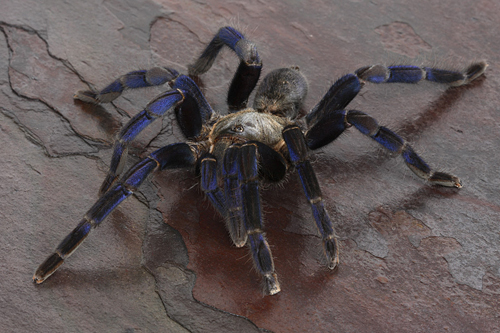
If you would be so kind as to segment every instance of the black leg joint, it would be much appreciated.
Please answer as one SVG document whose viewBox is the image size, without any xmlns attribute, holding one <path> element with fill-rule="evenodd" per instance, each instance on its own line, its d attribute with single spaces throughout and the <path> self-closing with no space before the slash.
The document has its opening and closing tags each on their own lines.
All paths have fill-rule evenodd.
<svg viewBox="0 0 500 333">
<path fill-rule="evenodd" d="M 179 168 L 193 166 L 195 165 L 196 161 L 194 154 L 189 145 L 185 143 L 176 143 L 161 148 L 150 154 L 150 156 L 156 160 L 159 164 L 161 170 Z"/>
<path fill-rule="evenodd" d="M 231 83 L 228 94 L 227 101 L 228 106 L 230 111 L 235 111 L 240 110 L 246 108 L 248 99 L 250 95 L 257 83 L 259 79 L 261 71 L 262 66 L 258 64 L 256 65 L 249 65 L 244 62 L 246 61 L 241 61 Z"/>
<path fill-rule="evenodd" d="M 318 181 L 311 164 L 309 160 L 303 162 L 299 165 L 297 165 L 297 169 L 303 185 L 306 196 L 309 201 L 319 198 L 321 198 L 322 194 Z"/>
<path fill-rule="evenodd" d="M 271 182 L 278 182 L 284 178 L 286 174 L 287 170 L 287 165 L 285 160 L 282 155 L 274 150 L 270 147 L 263 143 L 256 141 L 251 141 L 247 144 L 255 144 L 258 149 L 259 175 L 263 178 Z"/>
<path fill-rule="evenodd" d="M 336 81 L 322 99 L 309 113 L 306 117 L 307 124 L 310 126 L 314 126 L 321 118 L 325 117 L 325 114 L 338 110 L 345 109 L 350 102 L 354 99 L 361 89 L 362 85 L 357 76 L 352 74 L 348 74 Z"/>
<path fill-rule="evenodd" d="M 201 131 L 203 123 L 202 117 L 200 113 L 197 100 L 188 94 L 186 94 L 184 101 L 180 105 L 175 108 L 175 113 L 177 121 L 182 132 L 186 138 L 193 138 L 199 135 Z"/>
<path fill-rule="evenodd" d="M 349 125 L 347 124 L 346 119 L 346 110 L 338 110 L 334 112 L 328 113 L 322 118 L 311 128 L 307 132 L 305 136 L 307 144 L 310 149 L 317 149 L 326 145 L 333 141 L 340 136 Z"/>
<path fill-rule="evenodd" d="M 290 159 L 295 165 L 301 162 L 306 159 L 308 152 L 308 148 L 305 141 L 304 136 L 301 130 L 298 126 L 294 125 L 290 125 L 283 129 L 282 135 L 288 147 L 289 155 L 290 155 Z"/>
</svg>

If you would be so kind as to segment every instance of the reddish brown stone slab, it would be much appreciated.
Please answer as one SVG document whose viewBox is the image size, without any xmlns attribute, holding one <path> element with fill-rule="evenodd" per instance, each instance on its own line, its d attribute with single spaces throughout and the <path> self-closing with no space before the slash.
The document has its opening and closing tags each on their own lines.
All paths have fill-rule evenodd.
<svg viewBox="0 0 500 333">
<path fill-rule="evenodd" d="M 495 1 L 389 2 L 251 2 L 148 1 L 64 2 L 55 6 L 49 2 L 18 0 L 4 4 L 0 13 L 0 148 L 2 157 L 0 263 L 3 269 L 1 331 L 60 331 L 253 332 L 265 330 L 280 332 L 500 332 L 498 310 L 500 306 L 500 203 L 498 169 L 500 156 L 499 61 L 499 4 Z M 341 241 L 341 266 L 334 274 L 323 266 L 320 241 L 295 174 L 281 188 L 270 188 L 263 193 L 266 229 L 283 291 L 274 297 L 263 297 L 259 279 L 247 250 L 233 247 L 222 222 L 198 188 L 199 180 L 187 171 L 159 174 L 134 198 L 116 210 L 61 269 L 43 285 L 35 287 L 30 281 L 33 271 L 95 201 L 111 155 L 110 145 L 119 127 L 161 90 L 130 92 L 111 105 L 93 106 L 72 102 L 74 90 L 104 86 L 119 75 L 135 69 L 163 65 L 184 71 L 219 27 L 230 24 L 238 28 L 258 44 L 265 72 L 278 67 L 297 65 L 309 80 L 310 88 L 306 109 L 315 105 L 335 79 L 362 66 L 373 64 L 416 63 L 453 67 L 484 58 L 491 64 L 483 78 L 466 87 L 447 89 L 427 82 L 417 85 L 366 85 L 351 107 L 369 113 L 407 139 L 429 163 L 460 176 L 465 186 L 460 190 L 431 187 L 416 179 L 399 158 L 392 158 L 372 141 L 352 130 L 314 155 L 314 165 Z M 200 83 L 213 107 L 224 112 L 226 92 L 238 60 L 226 51 Z M 133 145 L 131 162 L 159 146 L 183 140 L 171 114 L 147 129 Z"/>
</svg>

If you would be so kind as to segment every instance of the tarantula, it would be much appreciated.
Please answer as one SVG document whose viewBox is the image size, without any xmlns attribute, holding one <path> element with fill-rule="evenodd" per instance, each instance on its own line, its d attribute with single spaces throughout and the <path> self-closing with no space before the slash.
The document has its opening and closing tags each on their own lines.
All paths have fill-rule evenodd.
<svg viewBox="0 0 500 333">
<path fill-rule="evenodd" d="M 277 69 L 267 74 L 258 86 L 252 107 L 247 107 L 247 102 L 259 79 L 262 63 L 255 45 L 233 27 L 223 27 L 217 33 L 194 64 L 189 67 L 189 76 L 180 74 L 172 68 L 158 67 L 148 70 L 133 71 L 120 77 L 101 91 L 78 91 L 74 99 L 92 103 L 110 103 L 125 90 L 167 84 L 172 88 L 161 94 L 147 104 L 146 108 L 130 120 L 121 131 L 115 144 L 109 172 L 100 189 L 100 197 L 76 227 L 38 268 L 33 277 L 34 282 L 42 283 L 70 256 L 96 226 L 122 201 L 136 191 L 149 174 L 157 170 L 192 167 L 201 175 L 201 189 L 219 213 L 223 216 L 232 241 L 238 248 L 248 244 L 256 269 L 262 276 L 266 293 L 272 295 L 278 293 L 280 289 L 270 249 L 263 232 L 263 222 L 259 191 L 262 182 L 280 182 L 291 169 L 297 171 L 322 240 L 328 267 L 333 270 L 339 263 L 339 248 L 333 225 L 325 208 L 320 187 L 308 157 L 309 150 L 315 150 L 333 141 L 351 125 L 390 151 L 401 155 L 409 168 L 419 177 L 433 184 L 461 188 L 460 178 L 447 173 L 435 171 L 416 153 L 408 143 L 388 128 L 379 125 L 375 119 L 360 111 L 345 109 L 366 82 L 377 83 L 415 83 L 424 80 L 456 86 L 467 84 L 482 74 L 488 65 L 483 61 L 474 63 L 460 72 L 435 68 L 403 65 L 388 66 L 376 65 L 363 67 L 337 80 L 320 101 L 305 117 L 306 129 L 300 128 L 296 121 L 308 90 L 307 82 L 297 67 Z M 132 167 L 120 178 L 127 155 L 127 147 L 140 131 L 171 109 L 175 110 L 177 121 L 187 142 L 168 145 L 155 151 Z M 202 74 L 209 70 L 223 46 L 229 47 L 241 60 L 230 86 L 227 99 L 229 110 L 228 115 L 220 115 L 213 110 L 196 84 L 190 77 Z"/>
</svg>

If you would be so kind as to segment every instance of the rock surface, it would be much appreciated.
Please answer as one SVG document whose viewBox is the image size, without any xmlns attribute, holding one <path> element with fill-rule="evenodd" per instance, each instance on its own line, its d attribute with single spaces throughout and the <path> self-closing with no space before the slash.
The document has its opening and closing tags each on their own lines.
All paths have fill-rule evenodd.
<svg viewBox="0 0 500 333">
<path fill-rule="evenodd" d="M 500 4 L 493 0 L 476 1 L 337 1 L 272 2 L 246 1 L 124 0 L 90 1 L 15 0 L 4 3 L 0 12 L 0 133 L 1 171 L 0 194 L 0 263 L 2 270 L 0 332 L 400 332 L 500 332 L 500 94 L 500 38 Z M 253 270 L 247 250 L 233 247 L 219 217 L 205 200 L 191 171 L 163 172 L 155 175 L 138 193 L 113 212 L 56 274 L 39 287 L 30 282 L 34 270 L 74 226 L 97 198 L 97 192 L 109 164 L 112 144 L 118 129 L 162 89 L 128 92 L 111 104 L 96 106 L 72 101 L 73 92 L 91 87 L 101 88 L 120 75 L 136 69 L 162 65 L 185 71 L 220 26 L 231 24 L 257 43 L 264 62 L 264 73 L 278 67 L 298 65 L 311 84 L 305 108 L 310 110 L 338 77 L 368 64 L 412 63 L 460 68 L 475 60 L 486 59 L 490 64 L 485 76 L 466 87 L 448 88 L 427 82 L 416 85 L 367 85 L 350 107 L 367 112 L 408 140 L 430 164 L 460 176 L 465 186 L 459 190 L 428 186 L 415 177 L 402 162 L 353 129 L 312 156 L 327 206 L 334 217 L 341 244 L 341 266 L 334 274 L 323 266 L 320 241 L 296 174 L 282 187 L 268 189 L 262 194 L 267 230 L 283 292 L 273 297 L 262 297 L 258 274 Z M 224 113 L 226 91 L 238 62 L 230 52 L 224 52 L 210 72 L 201 77 L 201 86 L 212 106 Z M 132 145 L 130 164 L 160 146 L 184 140 L 171 114 L 147 128 Z"/>
</svg>

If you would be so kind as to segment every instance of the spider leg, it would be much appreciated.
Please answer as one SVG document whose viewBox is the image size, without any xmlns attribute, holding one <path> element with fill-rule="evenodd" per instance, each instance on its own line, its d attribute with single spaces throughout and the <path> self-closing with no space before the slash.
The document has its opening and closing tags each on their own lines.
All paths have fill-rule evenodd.
<svg viewBox="0 0 500 333">
<path fill-rule="evenodd" d="M 403 65 L 387 66 L 377 65 L 362 67 L 354 72 L 360 79 L 374 83 L 416 83 L 424 79 L 432 82 L 448 84 L 452 86 L 458 86 L 467 84 L 478 77 L 483 74 L 487 66 L 487 62 L 482 61 L 472 64 L 463 70 L 459 71 L 448 70 L 430 67 L 424 67 Z"/>
<path fill-rule="evenodd" d="M 362 84 L 357 76 L 353 74 L 348 74 L 337 80 L 330 88 L 318 104 L 316 104 L 306 117 L 306 121 L 310 129 L 306 133 L 306 142 L 310 149 L 317 149 L 335 140 L 348 126 L 345 120 L 345 111 L 343 110 L 356 96 L 362 88 Z"/>
<path fill-rule="evenodd" d="M 344 130 L 350 126 L 345 120 L 346 114 L 346 110 L 334 110 L 327 113 L 320 118 L 313 127 L 308 130 L 305 134 L 307 146 L 311 149 L 317 149 L 322 147 L 333 141 L 344 132 Z"/>
<path fill-rule="evenodd" d="M 384 67 L 380 65 L 369 66 L 358 69 L 354 74 L 348 74 L 336 81 L 322 99 L 310 112 L 306 117 L 309 128 L 305 135 L 307 144 L 310 149 L 317 149 L 333 141 L 347 128 L 353 125 L 364 134 L 371 137 L 389 150 L 402 155 L 408 167 L 418 176 L 435 184 L 452 187 L 462 187 L 459 178 L 449 174 L 432 170 L 426 163 L 413 149 L 409 144 L 392 131 L 378 124 L 375 119 L 360 111 L 353 110 L 349 111 L 343 110 L 359 92 L 364 81 L 376 83 L 416 83 L 425 79 L 429 81 L 457 86 L 467 84 L 484 73 L 487 66 L 486 62 L 482 61 L 473 64 L 461 71 L 452 71 L 429 67 L 409 66 L 405 65 Z"/>
<path fill-rule="evenodd" d="M 201 131 L 203 124 L 209 120 L 213 112 L 210 106 L 197 86 L 192 79 L 184 75 L 179 75 L 172 85 L 173 89 L 159 95 L 149 103 L 144 110 L 139 113 L 128 122 L 119 134 L 115 143 L 109 171 L 100 189 L 99 193 L 103 195 L 117 179 L 122 171 L 126 161 L 128 146 L 131 141 L 148 125 L 158 118 L 163 116 L 171 108 L 176 107 L 176 117 L 183 134 L 188 138 L 197 136 Z"/>
<path fill-rule="evenodd" d="M 459 178 L 450 174 L 433 170 L 428 165 L 413 149 L 405 140 L 389 129 L 379 125 L 375 119 L 363 112 L 355 110 L 345 111 L 345 121 L 358 129 L 362 133 L 370 137 L 379 143 L 389 151 L 399 154 L 403 157 L 406 164 L 417 176 L 434 184 L 450 187 L 454 187 L 461 188 L 462 186 Z"/>
<path fill-rule="evenodd" d="M 243 247 L 247 241 L 247 234 L 244 223 L 243 206 L 239 176 L 239 158 L 240 152 L 238 144 L 226 148 L 222 169 L 222 177 L 224 185 L 224 191 L 226 206 L 225 222 L 231 238 L 236 247 Z"/>
<path fill-rule="evenodd" d="M 89 234 L 92 229 L 96 227 L 125 199 L 135 192 L 149 174 L 159 168 L 160 170 L 186 167 L 194 165 L 195 161 L 195 157 L 189 145 L 182 143 L 178 143 L 163 147 L 155 151 L 132 167 L 121 179 L 121 180 L 100 197 L 96 203 L 91 207 L 82 220 L 72 232 L 60 243 L 56 249 L 37 269 L 33 277 L 34 282 L 40 284 L 56 271 L 61 264 L 70 256 Z"/>
<path fill-rule="evenodd" d="M 231 83 L 228 94 L 227 103 L 231 111 L 237 111 L 245 108 L 250 94 L 255 87 L 260 76 L 262 66 L 262 62 L 258 54 L 256 46 L 254 43 L 248 40 L 238 31 L 231 27 L 223 27 L 217 33 L 194 64 L 189 66 L 189 75 L 201 75 L 209 70 L 223 46 L 227 46 L 235 52 L 240 59 L 240 63 Z"/>
<path fill-rule="evenodd" d="M 300 128 L 295 125 L 291 125 L 284 128 L 282 135 L 288 148 L 290 159 L 296 168 L 303 186 L 306 197 L 310 204 L 317 227 L 322 237 L 324 250 L 327 260 L 327 264 L 330 269 L 334 269 L 339 264 L 339 255 L 338 244 L 332 223 L 323 203 L 322 194 L 317 178 L 308 158 L 308 148 L 303 134 Z"/>
<path fill-rule="evenodd" d="M 229 193 L 226 192 L 226 200 L 231 200 L 230 196 L 235 196 L 239 206 L 235 207 L 228 206 L 228 210 L 233 209 L 241 212 L 243 219 L 243 225 L 248 238 L 248 242 L 256 268 L 263 277 L 265 285 L 265 292 L 270 295 L 274 295 L 280 291 L 280 287 L 274 267 L 271 251 L 264 235 L 262 217 L 259 189 L 258 145 L 254 143 L 245 143 L 241 145 L 235 144 L 229 147 L 226 152 L 223 165 L 224 173 L 231 176 L 231 180 L 237 183 L 236 191 Z M 234 177 L 235 173 L 237 176 L 236 180 Z"/>
<path fill-rule="evenodd" d="M 452 71 L 429 67 L 424 67 L 403 65 L 391 66 L 387 67 L 380 65 L 369 66 L 363 67 L 355 71 L 355 74 L 349 74 L 342 77 L 333 84 L 319 103 L 310 111 L 306 117 L 307 124 L 310 128 L 318 124 L 319 120 L 324 121 L 328 114 L 333 110 L 343 110 L 359 92 L 362 87 L 364 81 L 375 83 L 416 83 L 424 79 L 429 81 L 457 86 L 466 84 L 483 74 L 487 66 L 486 62 L 478 62 L 471 65 L 462 71 Z"/>
<path fill-rule="evenodd" d="M 381 125 L 372 117 L 363 112 L 356 110 L 335 110 L 326 114 L 310 129 L 305 133 L 307 145 L 312 149 L 317 149 L 329 143 L 335 139 L 348 127 L 353 126 L 362 133 L 370 137 L 379 143 L 389 151 L 402 155 L 406 164 L 417 176 L 434 184 L 450 187 L 461 188 L 461 182 L 459 178 L 450 174 L 433 170 L 413 149 L 407 142 L 391 130 Z"/>
<path fill-rule="evenodd" d="M 353 74 L 347 74 L 336 81 L 320 101 L 320 102 L 313 107 L 306 117 L 307 124 L 310 128 L 316 125 L 324 126 L 320 124 L 325 121 L 325 117 L 330 114 L 332 110 L 342 110 L 354 99 L 361 89 L 362 84 L 357 76 Z M 328 143 L 333 140 L 332 138 Z"/>
<path fill-rule="evenodd" d="M 218 185 L 217 174 L 217 159 L 213 154 L 207 153 L 202 155 L 200 159 L 201 189 L 209 199 L 218 212 L 223 216 L 226 216 L 226 210 L 225 196 L 223 192 Z M 246 239 L 245 239 L 239 247 L 243 246 L 245 243 Z M 235 238 L 234 240 L 236 245 Z"/>
<path fill-rule="evenodd" d="M 95 104 L 104 103 L 108 103 L 120 96 L 123 91 L 127 89 L 132 89 L 145 87 L 162 85 L 167 82 L 171 81 L 178 77 L 179 73 L 173 69 L 164 67 L 156 67 L 149 70 L 143 70 L 133 71 L 121 76 L 110 84 L 100 91 L 82 90 L 76 92 L 73 98 L 86 102 Z"/>
<path fill-rule="evenodd" d="M 224 185 L 224 191 L 219 187 L 217 176 L 218 170 L 217 165 L 218 163 L 215 155 L 206 152 L 200 159 L 201 188 L 218 212 L 225 218 L 226 226 L 233 242 L 237 247 L 241 247 L 245 245 L 247 240 L 247 235 L 244 227 L 243 216 L 241 199 L 238 193 L 239 189 L 238 174 L 236 169 L 227 169 L 223 170 L 222 181 Z M 278 182 L 285 177 L 287 169 L 286 162 L 282 156 L 270 147 L 258 141 L 251 141 L 246 144 L 252 143 L 256 145 L 258 149 L 258 156 L 259 174 L 265 179 L 270 182 Z M 230 150 L 227 159 L 233 159 L 237 158 L 236 154 L 239 150 Z"/>
<path fill-rule="evenodd" d="M 267 181 L 270 182 L 277 182 L 281 181 L 285 177 L 287 170 L 287 164 L 285 160 L 282 155 L 267 145 L 258 141 L 250 141 L 246 144 L 253 144 L 257 146 L 258 152 L 258 157 L 259 175 Z"/>
<path fill-rule="evenodd" d="M 172 85 L 172 89 L 180 90 L 184 95 L 184 101 L 175 109 L 177 121 L 185 137 L 189 139 L 199 135 L 204 124 L 209 121 L 213 113 L 214 112 L 196 83 L 192 79 L 185 75 L 180 75 L 174 82 Z"/>
</svg>

